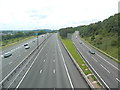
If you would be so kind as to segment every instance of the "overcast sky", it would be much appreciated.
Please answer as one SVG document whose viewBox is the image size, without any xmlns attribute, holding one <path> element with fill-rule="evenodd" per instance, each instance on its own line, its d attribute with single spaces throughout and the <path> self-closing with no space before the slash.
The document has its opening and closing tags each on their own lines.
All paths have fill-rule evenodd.
<svg viewBox="0 0 120 90">
<path fill-rule="evenodd" d="M 115 14 L 118 13 L 118 1 L 120 0 L 0 0 L 0 30 L 22 30 L 45 29 L 59 29 L 65 27 L 72 27 L 89 24 L 92 23 L 99 21 L 101 21 L 109 17 L 110 16 Z"/>
</svg>

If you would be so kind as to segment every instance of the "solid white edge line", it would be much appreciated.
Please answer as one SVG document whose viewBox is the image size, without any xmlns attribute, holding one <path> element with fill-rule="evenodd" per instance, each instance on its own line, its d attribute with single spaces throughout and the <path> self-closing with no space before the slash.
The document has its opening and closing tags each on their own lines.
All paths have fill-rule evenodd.
<svg viewBox="0 0 120 90">
<path fill-rule="evenodd" d="M 96 53 L 96 55 L 97 55 L 103 59 L 105 61 L 116 69 L 120 71 L 119 69 L 112 64 L 106 60 L 101 56 Z M 91 50 L 88 46 L 83 43 L 87 48 Z"/>
<path fill-rule="evenodd" d="M 16 89 L 14 90 L 18 90 L 17 89 L 20 85 L 29 71 L 36 60 L 38 56 L 41 52 L 43 49 L 45 45 L 44 45 L 40 51 L 37 55 L 36 57 L 26 72 L 16 87 Z"/>
<path fill-rule="evenodd" d="M 116 79 L 119 83 L 120 81 L 117 77 Z"/>
<path fill-rule="evenodd" d="M 110 73 L 110 71 L 106 69 L 103 65 L 99 64 L 109 73 Z"/>
<path fill-rule="evenodd" d="M 42 72 L 42 68 L 40 71 L 40 75 Z"/>
<path fill-rule="evenodd" d="M 72 82 L 72 81 L 69 74 L 65 61 L 65 60 L 62 53 L 58 40 L 57 39 L 58 48 L 59 46 L 60 54 L 61 54 L 64 65 L 66 71 L 70 84 L 72 88 L 74 88 Z"/>
<path fill-rule="evenodd" d="M 120 71 L 119 69 L 109 62 L 107 61 L 101 56 L 96 53 L 96 54 L 104 60 L 115 68 Z M 87 45 L 84 44 L 86 43 L 83 43 L 87 48 L 91 50 Z"/>
<path fill-rule="evenodd" d="M 83 54 L 79 51 L 80 52 L 84 59 L 85 59 L 92 69 L 102 81 L 106 86 L 108 89 L 109 87 L 106 83 L 97 72 L 91 65 L 87 60 L 85 57 L 84 55 L 83 57 Z M 75 43 L 74 44 L 75 46 Z M 78 50 L 79 50 L 79 49 L 78 48 Z"/>
</svg>

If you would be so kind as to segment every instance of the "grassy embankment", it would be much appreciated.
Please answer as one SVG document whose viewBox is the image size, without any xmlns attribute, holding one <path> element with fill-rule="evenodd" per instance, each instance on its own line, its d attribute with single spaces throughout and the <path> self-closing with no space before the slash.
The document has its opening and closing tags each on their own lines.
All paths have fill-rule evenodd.
<svg viewBox="0 0 120 90">
<path fill-rule="evenodd" d="M 79 65 L 83 72 L 85 73 L 85 75 L 90 75 L 88 78 L 88 79 L 90 79 L 90 80 L 92 79 L 92 81 L 96 81 L 96 78 L 94 77 L 94 75 L 92 75 L 91 71 L 88 68 L 83 61 L 74 46 L 72 42 L 72 40 L 69 39 L 63 39 L 59 36 L 60 39 L 61 39 L 61 41 L 65 44 L 66 48 L 69 50 L 70 53 L 70 52 L 74 59 L 75 59 L 79 66 Z M 96 83 L 96 85 L 95 85 L 96 87 L 100 87 L 100 85 L 99 82 Z M 91 74 L 91 75 L 90 74 Z"/>
<path fill-rule="evenodd" d="M 0 44 L 0 50 L 1 49 L 3 49 L 10 46 L 14 45 L 18 43 L 25 42 L 23 41 L 28 40 L 36 36 L 31 36 L 29 37 L 21 37 L 7 40 L 7 42 L 5 41 L 1 41 Z M 1 46 L 1 45 L 5 45 L 3 46 Z"/>
<path fill-rule="evenodd" d="M 115 36 L 107 37 L 103 37 L 99 35 L 97 35 L 96 34 L 95 39 L 94 41 L 91 41 L 91 37 L 84 37 L 83 40 L 88 43 L 89 43 L 94 46 L 108 54 L 112 56 L 113 57 L 117 58 L 118 60 L 118 49 L 117 42 L 113 42 L 113 41 L 117 41 L 117 38 Z M 120 64 L 120 62 L 116 61 L 117 60 L 111 59 L 113 60 Z M 103 52 L 103 54 L 104 54 L 104 53 Z"/>
</svg>

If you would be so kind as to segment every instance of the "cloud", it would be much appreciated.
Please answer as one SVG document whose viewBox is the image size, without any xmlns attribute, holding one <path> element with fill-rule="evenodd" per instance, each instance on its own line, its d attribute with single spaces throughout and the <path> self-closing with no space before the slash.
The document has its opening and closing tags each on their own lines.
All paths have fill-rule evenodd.
<svg viewBox="0 0 120 90">
<path fill-rule="evenodd" d="M 1 11 L 0 17 L 0 21 L 1 25 L 0 26 L 0 30 L 11 29 L 27 29 L 44 28 L 57 29 L 70 26 L 77 26 L 81 25 L 88 24 L 101 20 L 103 20 L 114 14 L 118 12 L 118 1 L 120 0 L 0 0 L 0 13 Z"/>
</svg>

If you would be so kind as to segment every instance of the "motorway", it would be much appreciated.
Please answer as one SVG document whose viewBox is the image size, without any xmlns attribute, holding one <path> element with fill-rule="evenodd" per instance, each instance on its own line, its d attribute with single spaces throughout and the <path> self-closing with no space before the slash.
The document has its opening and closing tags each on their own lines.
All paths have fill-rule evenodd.
<svg viewBox="0 0 120 90">
<path fill-rule="evenodd" d="M 88 84 L 86 82 L 83 78 L 79 73 L 74 65 L 71 60 L 67 53 L 59 41 L 57 37 L 57 34 L 55 34 L 51 37 L 50 37 L 48 41 L 45 45 L 42 50 L 39 54 L 34 63 L 32 67 L 26 76 L 23 80 L 22 83 L 17 87 L 22 88 L 89 88 Z"/>
<path fill-rule="evenodd" d="M 73 35 L 72 38 L 72 40 L 75 46 L 79 52 L 84 58 L 86 62 L 90 64 L 90 65 L 94 70 L 106 86 L 108 88 L 118 88 L 118 87 L 120 84 L 120 80 L 118 76 L 119 72 L 120 74 L 120 69 L 118 67 L 119 65 L 114 61 L 113 61 L 109 58 L 101 53 L 94 49 L 90 46 L 85 43 L 84 42 L 79 36 L 79 32 L 76 31 Z M 89 53 L 89 50 L 91 50 L 95 52 L 95 54 L 93 55 Z"/>
<path fill-rule="evenodd" d="M 19 74 L 13 77 L 14 81 L 16 78 L 16 82 L 13 82 L 12 80 L 7 84 L 10 84 L 5 86 L 9 86 L 11 88 L 47 88 L 82 88 L 86 88 L 90 89 L 90 88 L 87 83 L 83 77 L 79 72 L 73 63 L 71 59 L 66 51 L 59 40 L 57 36 L 57 34 L 54 34 L 50 37 L 49 37 L 43 46 L 39 51 L 32 62 L 31 61 L 30 67 L 26 68 L 25 69 L 26 70 L 24 73 L 21 71 L 23 74 L 23 77 L 22 74 Z M 27 52 L 26 54 L 22 51 L 25 51 L 24 48 L 19 48 L 16 52 L 17 55 L 21 54 L 20 58 L 19 56 L 17 60 L 13 55 L 13 57 L 9 57 L 9 60 L 13 61 L 14 63 L 15 64 L 11 63 L 11 66 L 7 65 L 11 62 L 7 62 L 3 63 L 3 72 L 5 69 L 6 68 L 11 68 L 12 66 L 12 70 L 19 62 L 20 59 L 20 62 L 23 58 L 21 57 L 25 56 L 30 53 L 30 51 L 26 51 Z M 32 44 L 34 42 L 31 42 L 30 47 L 33 48 L 35 48 L 35 46 L 36 45 Z M 6 73 L 2 74 L 4 75 Z M 6 65 L 7 67 L 4 66 Z M 33 45 L 33 47 L 31 46 Z M 18 81 L 19 79 L 19 83 Z M 24 68 L 23 70 L 24 71 Z M 21 79 L 20 77 L 21 76 Z"/>
<path fill-rule="evenodd" d="M 3 78 L 9 74 L 7 73 L 9 73 L 24 59 L 34 48 L 35 50 L 35 48 L 37 45 L 37 39 L 36 38 L 32 38 L 32 39 L 25 41 L 21 43 L 15 45 L 7 48 L 2 51 L 2 54 L 6 53 L 7 52 L 12 52 L 12 56 L 8 57 L 9 58 L 5 58 L 2 56 L 4 55 L 0 55 L 2 59 L 1 58 L 2 62 L 2 79 L 5 79 Z M 46 37 L 39 36 L 38 39 L 39 43 L 41 43 L 45 38 Z M 25 49 L 24 45 L 25 43 L 29 43 L 27 44 L 31 47 L 29 49 Z M 1 75 L 1 71 L 0 73 Z M 34 41 L 36 42 L 33 42 Z"/>
</svg>

